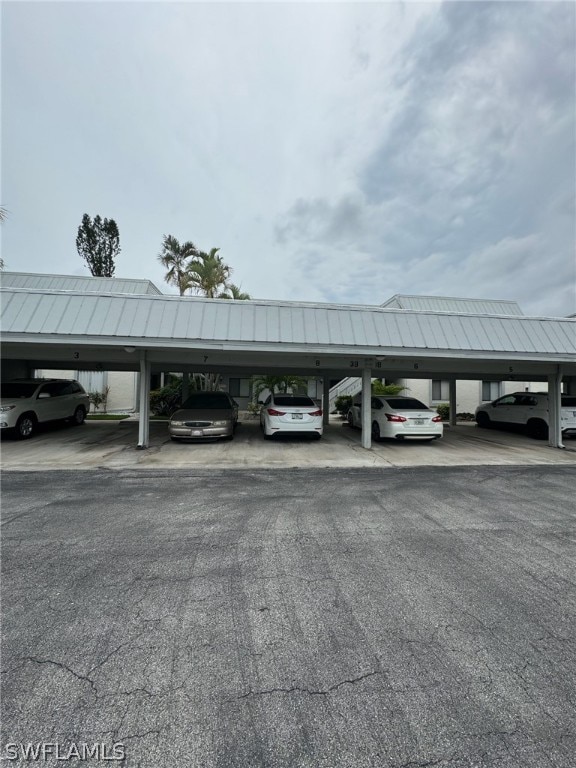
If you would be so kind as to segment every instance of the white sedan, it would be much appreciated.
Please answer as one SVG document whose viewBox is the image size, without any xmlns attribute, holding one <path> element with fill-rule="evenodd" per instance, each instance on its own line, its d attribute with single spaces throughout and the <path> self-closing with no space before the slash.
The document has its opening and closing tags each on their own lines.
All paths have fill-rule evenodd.
<svg viewBox="0 0 576 768">
<path fill-rule="evenodd" d="M 396 395 L 394 396 L 372 396 L 371 401 L 371 428 L 373 439 L 378 440 L 382 438 L 433 440 L 443 437 L 443 426 L 441 417 L 437 413 L 415 398 Z M 347 418 L 350 426 L 361 428 L 362 424 L 362 406 L 361 399 L 356 399 L 349 411 Z"/>
<path fill-rule="evenodd" d="M 277 434 L 292 434 L 305 433 L 315 435 L 316 439 L 320 439 L 323 433 L 323 413 L 321 408 L 308 396 L 273 393 L 262 404 L 260 415 L 260 424 L 265 438 L 268 439 Z"/>
</svg>

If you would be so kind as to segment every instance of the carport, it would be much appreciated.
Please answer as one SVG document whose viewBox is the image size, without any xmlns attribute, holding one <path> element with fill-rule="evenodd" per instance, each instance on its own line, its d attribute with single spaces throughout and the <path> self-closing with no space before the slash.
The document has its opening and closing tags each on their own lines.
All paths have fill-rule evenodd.
<svg viewBox="0 0 576 768">
<path fill-rule="evenodd" d="M 241 377 L 261 373 L 287 373 L 323 379 L 326 403 L 330 379 L 361 375 L 364 402 L 371 396 L 371 378 L 441 378 L 450 380 L 450 403 L 456 403 L 456 379 L 485 379 L 547 382 L 550 394 L 550 445 L 561 448 L 560 395 L 563 381 L 568 392 L 576 394 L 576 320 L 570 319 L 395 309 L 361 305 L 343 305 L 269 301 L 223 301 L 197 297 L 15 288 L 2 288 L 2 350 L 4 379 L 30 375 L 34 369 L 49 368 L 124 371 L 140 371 L 140 416 L 138 448 L 149 447 L 149 395 L 151 374 L 167 370 L 230 374 Z M 370 408 L 363 409 L 362 447 L 371 448 Z M 455 419 L 455 407 L 451 408 L 451 419 Z"/>
</svg>

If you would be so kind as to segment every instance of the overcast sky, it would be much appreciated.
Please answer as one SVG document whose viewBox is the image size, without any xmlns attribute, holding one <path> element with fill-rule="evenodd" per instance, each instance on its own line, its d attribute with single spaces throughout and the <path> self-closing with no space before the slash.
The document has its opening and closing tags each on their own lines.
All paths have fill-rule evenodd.
<svg viewBox="0 0 576 768">
<path fill-rule="evenodd" d="M 74 243 L 83 212 L 116 219 L 123 249 L 116 262 L 116 276 L 147 278 L 169 293 L 157 256 L 164 233 L 195 242 L 203 251 L 217 246 L 234 271 L 233 280 L 257 298 L 380 304 L 395 293 L 516 299 L 527 314 L 562 315 L 576 312 L 576 125 L 576 5 L 571 2 L 331 3 L 7 2 L 2 7 L 2 204 L 10 213 L 2 229 L 2 257 L 10 270 L 89 275 Z"/>
</svg>

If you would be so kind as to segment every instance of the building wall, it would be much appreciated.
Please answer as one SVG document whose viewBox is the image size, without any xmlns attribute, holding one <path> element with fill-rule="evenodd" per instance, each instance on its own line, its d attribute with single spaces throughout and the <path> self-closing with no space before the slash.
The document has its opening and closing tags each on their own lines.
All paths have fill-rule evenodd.
<svg viewBox="0 0 576 768">
<path fill-rule="evenodd" d="M 508 381 L 498 382 L 498 390 L 487 401 L 482 398 L 483 389 L 481 380 L 456 380 L 456 393 L 457 413 L 474 413 L 475 409 L 483 402 L 488 402 L 498 397 L 512 392 L 525 390 L 536 391 L 547 391 L 547 382 L 528 382 Z M 449 401 L 448 392 L 442 392 L 442 396 L 438 398 L 433 396 L 433 385 L 432 380 L 424 379 L 405 379 L 397 382 L 407 388 L 400 394 L 412 396 L 433 407 Z"/>
<path fill-rule="evenodd" d="M 111 412 L 131 412 L 135 410 L 138 373 L 132 372 L 85 372 L 72 370 L 42 369 L 36 371 L 35 375 L 41 378 L 66 378 L 79 380 L 87 391 L 102 391 L 106 386 L 110 387 L 106 411 Z M 91 405 L 91 411 L 96 410 Z M 102 405 L 98 410 L 103 411 Z"/>
</svg>

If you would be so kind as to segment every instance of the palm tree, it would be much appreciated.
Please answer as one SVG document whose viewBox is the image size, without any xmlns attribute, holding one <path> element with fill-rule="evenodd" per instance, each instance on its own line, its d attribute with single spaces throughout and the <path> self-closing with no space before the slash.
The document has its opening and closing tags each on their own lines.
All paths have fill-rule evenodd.
<svg viewBox="0 0 576 768">
<path fill-rule="evenodd" d="M 187 241 L 181 244 L 176 238 L 170 235 L 165 235 L 163 241 L 162 250 L 158 257 L 162 265 L 168 270 L 165 276 L 165 281 L 169 284 L 175 285 L 179 290 L 180 295 L 184 295 L 185 291 L 191 287 L 188 269 L 189 263 L 199 256 L 199 251 L 192 241 Z"/>
<path fill-rule="evenodd" d="M 200 252 L 189 262 L 187 273 L 188 287 L 196 293 L 209 298 L 214 298 L 219 297 L 219 292 L 228 287 L 228 280 L 232 271 L 230 267 L 223 261 L 222 257 L 217 255 L 219 248 L 212 248 L 208 253 Z"/>
<path fill-rule="evenodd" d="M 252 299 L 251 295 L 242 291 L 240 287 L 234 284 L 230 283 L 227 287 L 226 291 L 219 294 L 218 298 L 224 299 L 241 300 L 250 300 Z"/>
<path fill-rule="evenodd" d="M 255 376 L 252 380 L 254 397 L 257 398 L 262 391 L 267 389 L 271 392 L 279 392 L 286 393 L 289 388 L 293 390 L 307 385 L 307 379 L 299 376 L 289 375 L 284 374 L 280 376 L 264 375 Z"/>
</svg>

